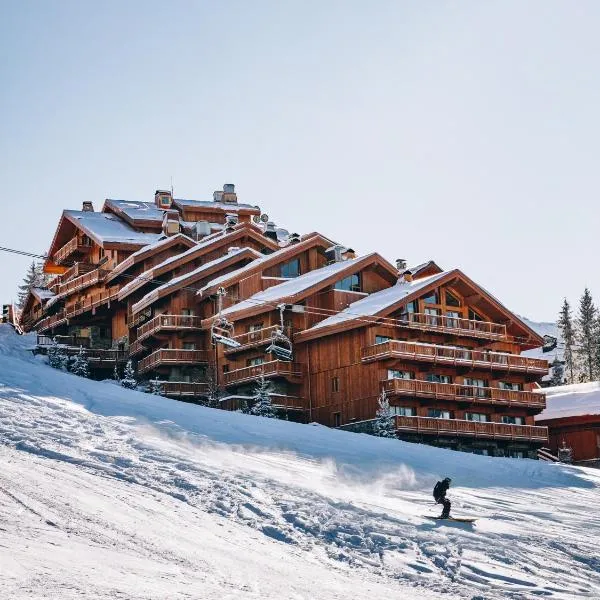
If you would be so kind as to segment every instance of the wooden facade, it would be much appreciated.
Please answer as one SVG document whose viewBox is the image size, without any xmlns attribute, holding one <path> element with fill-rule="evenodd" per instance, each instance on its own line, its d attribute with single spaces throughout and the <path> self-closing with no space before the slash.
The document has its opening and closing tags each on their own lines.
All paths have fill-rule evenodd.
<svg viewBox="0 0 600 600">
<path fill-rule="evenodd" d="M 226 186 L 209 202 L 176 200 L 167 192 L 157 191 L 154 204 L 107 200 L 101 212 L 65 211 L 51 245 L 46 270 L 60 272 L 45 290 L 32 295 L 21 318 L 23 326 L 44 336 L 78 340 L 97 356 L 96 370 L 111 368 L 131 358 L 141 378 L 161 378 L 166 396 L 189 400 L 204 397 L 215 384 L 220 391 L 223 408 L 236 409 L 253 394 L 259 377 L 270 380 L 272 402 L 291 419 L 365 431 L 373 424 L 379 395 L 385 390 L 394 413 L 400 438 L 499 455 L 531 456 L 548 441 L 546 428 L 534 425 L 533 417 L 545 407 L 544 395 L 533 391 L 548 368 L 546 361 L 521 357 L 521 351 L 542 345 L 543 340 L 523 322 L 459 270 L 443 271 L 432 261 L 410 269 L 392 265 L 376 253 L 360 256 L 315 232 L 302 236 L 287 233 L 259 220 L 259 207 L 238 204 L 232 186 Z M 215 335 L 216 325 L 227 322 L 224 340 Z"/>
</svg>

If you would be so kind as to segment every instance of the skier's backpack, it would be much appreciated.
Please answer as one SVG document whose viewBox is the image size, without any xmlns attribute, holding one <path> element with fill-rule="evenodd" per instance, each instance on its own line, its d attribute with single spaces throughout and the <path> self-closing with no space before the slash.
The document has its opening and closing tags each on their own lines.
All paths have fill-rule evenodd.
<svg viewBox="0 0 600 600">
<path fill-rule="evenodd" d="M 436 502 L 443 496 L 442 487 L 443 486 L 442 482 L 438 481 L 435 486 L 433 490 L 433 496 L 436 501 Z"/>
</svg>

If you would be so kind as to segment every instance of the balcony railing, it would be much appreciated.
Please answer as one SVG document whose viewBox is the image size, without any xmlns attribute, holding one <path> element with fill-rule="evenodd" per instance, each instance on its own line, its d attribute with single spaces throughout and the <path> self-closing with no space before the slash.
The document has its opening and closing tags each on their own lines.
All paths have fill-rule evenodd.
<svg viewBox="0 0 600 600">
<path fill-rule="evenodd" d="M 262 374 L 265 378 L 282 377 L 287 379 L 299 381 L 302 376 L 302 366 L 296 363 L 280 361 L 276 360 L 242 368 L 224 373 L 224 385 L 238 384 L 259 379 Z"/>
<path fill-rule="evenodd" d="M 398 325 L 421 329 L 472 337 L 480 337 L 499 340 L 507 339 L 507 333 L 505 325 L 484 321 L 472 320 L 456 317 L 452 317 L 441 315 L 433 315 L 421 313 L 404 313 L 398 320 Z"/>
<path fill-rule="evenodd" d="M 138 340 L 142 340 L 151 336 L 160 331 L 201 330 L 201 318 L 196 316 L 182 315 L 176 315 L 162 314 L 155 317 L 138 328 Z"/>
<path fill-rule="evenodd" d="M 137 340 L 130 344 L 129 349 L 129 355 L 132 356 L 136 356 L 146 351 L 148 349 L 138 340 Z"/>
<path fill-rule="evenodd" d="M 160 382 L 163 394 L 170 396 L 176 396 L 180 397 L 184 396 L 189 397 L 194 397 L 207 396 L 209 389 L 208 383 L 190 382 L 178 382 L 166 381 L 164 382 Z"/>
<path fill-rule="evenodd" d="M 53 259 L 56 264 L 61 264 L 67 260 L 76 253 L 83 253 L 91 250 L 92 246 L 91 240 L 83 238 L 74 237 L 57 251 L 53 254 Z"/>
<path fill-rule="evenodd" d="M 481 422 L 453 419 L 443 419 L 428 417 L 416 417 L 395 416 L 395 426 L 398 431 L 414 432 L 423 434 L 460 436 L 486 438 L 522 440 L 531 440 L 548 441 L 548 428 L 540 426 L 516 425 L 501 423 Z"/>
<path fill-rule="evenodd" d="M 233 348 L 225 348 L 225 354 L 231 354 L 255 347 L 267 344 L 271 342 L 273 332 L 280 329 L 279 325 L 275 325 L 253 331 L 247 332 L 233 337 L 232 339 L 238 342 L 241 346 Z M 284 333 L 289 339 L 290 333 L 289 328 L 284 328 Z"/>
<path fill-rule="evenodd" d="M 306 409 L 304 399 L 296 396 L 288 396 L 284 394 L 269 394 L 270 399 L 273 407 L 277 409 L 289 411 L 302 411 Z M 243 408 L 244 401 L 251 401 L 251 398 L 243 396 L 233 395 L 231 396 L 225 397 L 220 400 L 220 406 L 227 410 L 239 410 Z"/>
<path fill-rule="evenodd" d="M 70 280 L 65 283 L 62 283 L 57 286 L 57 293 L 63 295 L 76 291 L 88 286 L 93 285 L 102 281 L 108 272 L 107 270 L 97 269 Z"/>
<path fill-rule="evenodd" d="M 454 348 L 444 346 L 390 340 L 385 342 L 362 348 L 361 359 L 363 363 L 394 358 L 471 367 L 535 373 L 543 375 L 548 373 L 548 364 L 545 360 L 495 352 Z"/>
<path fill-rule="evenodd" d="M 142 360 L 138 364 L 138 372 L 142 373 L 159 366 L 170 365 L 183 365 L 208 363 L 208 351 L 202 350 L 158 349 L 154 352 Z"/>
<path fill-rule="evenodd" d="M 536 407 L 543 409 L 546 404 L 546 398 L 543 394 L 526 391 L 504 390 L 506 389 L 455 384 L 437 383 L 420 380 L 402 379 L 387 379 L 383 384 L 385 391 L 392 395 L 401 395 L 446 400 L 477 402 L 488 404 L 520 405 Z"/>
</svg>

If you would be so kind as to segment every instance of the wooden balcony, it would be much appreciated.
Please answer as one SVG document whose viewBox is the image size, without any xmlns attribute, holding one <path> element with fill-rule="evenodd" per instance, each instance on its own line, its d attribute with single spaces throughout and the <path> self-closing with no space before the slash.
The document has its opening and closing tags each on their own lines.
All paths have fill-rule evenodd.
<svg viewBox="0 0 600 600">
<path fill-rule="evenodd" d="M 277 325 L 276 325 L 244 333 L 231 338 L 241 344 L 239 347 L 231 348 L 226 347 L 224 351 L 226 355 L 232 354 L 252 348 L 269 344 L 271 342 L 273 332 L 281 328 Z M 289 328 L 285 328 L 284 331 L 285 335 L 289 338 L 290 334 Z"/>
<path fill-rule="evenodd" d="M 96 270 L 90 271 L 82 275 L 58 285 L 57 288 L 57 294 L 64 295 L 77 291 L 86 287 L 100 283 L 104 279 L 108 272 L 107 270 L 97 269 Z"/>
<path fill-rule="evenodd" d="M 166 381 L 164 382 L 160 382 L 161 384 L 163 394 L 167 396 L 180 397 L 200 397 L 208 395 L 208 383 L 188 382 L 178 382 Z"/>
<path fill-rule="evenodd" d="M 128 355 L 127 351 L 121 350 L 109 350 L 95 349 L 86 349 L 86 356 L 91 367 L 102 368 L 106 368 L 113 367 L 117 364 L 124 364 L 128 359 Z M 76 352 L 80 351 L 77 347 Z"/>
<path fill-rule="evenodd" d="M 138 363 L 138 372 L 143 373 L 160 366 L 179 365 L 208 364 L 208 351 L 203 350 L 160 349 L 155 351 Z"/>
<path fill-rule="evenodd" d="M 90 251 L 92 247 L 92 242 L 87 238 L 74 237 L 57 251 L 54 254 L 52 258 L 55 263 L 60 265 L 68 261 L 74 256 L 78 254 L 83 254 Z"/>
<path fill-rule="evenodd" d="M 306 410 L 305 402 L 303 398 L 279 394 L 269 394 L 271 401 L 273 407 L 280 410 L 289 411 L 302 411 Z M 243 396 L 233 395 L 231 396 L 226 396 L 220 400 L 220 405 L 222 409 L 235 411 L 243 408 L 243 401 L 251 401 L 251 397 Z"/>
<path fill-rule="evenodd" d="M 397 324 L 401 326 L 438 332 L 449 334 L 497 340 L 507 340 L 507 331 L 505 325 L 490 322 L 473 320 L 455 317 L 451 317 L 440 315 L 432 315 L 420 313 L 404 313 L 398 320 Z"/>
<path fill-rule="evenodd" d="M 224 373 L 224 385 L 229 386 L 258 380 L 262 374 L 266 378 L 282 377 L 296 383 L 300 383 L 302 376 L 302 368 L 300 364 L 275 360 L 256 365 L 245 367 Z"/>
<path fill-rule="evenodd" d="M 148 350 L 147 349 L 144 345 L 143 346 L 139 340 L 137 340 L 130 344 L 129 349 L 129 355 L 132 356 L 136 356 Z"/>
<path fill-rule="evenodd" d="M 139 342 L 162 331 L 188 331 L 201 330 L 201 318 L 196 316 L 162 314 L 155 317 L 138 328 L 137 333 Z"/>
<path fill-rule="evenodd" d="M 438 364 L 468 367 L 472 369 L 483 369 L 532 373 L 539 375 L 544 375 L 548 373 L 548 363 L 544 360 L 494 352 L 456 348 L 444 346 L 407 342 L 396 340 L 390 340 L 385 342 L 362 348 L 361 353 L 361 362 L 366 363 L 379 360 L 395 359 L 399 358 L 407 360 L 429 362 Z"/>
<path fill-rule="evenodd" d="M 481 422 L 453 419 L 441 419 L 429 417 L 408 417 L 395 415 L 395 425 L 398 432 L 413 432 L 419 434 L 498 439 L 509 440 L 523 440 L 547 442 L 548 438 L 548 428 L 540 426 L 521 425 L 487 422 Z"/>
<path fill-rule="evenodd" d="M 485 404 L 534 407 L 541 409 L 545 408 L 546 402 L 545 395 L 527 391 L 504 390 L 504 389 L 453 384 L 437 383 L 419 380 L 401 379 L 388 379 L 382 383 L 385 391 L 392 396 L 406 396 L 463 402 L 473 402 Z"/>
</svg>

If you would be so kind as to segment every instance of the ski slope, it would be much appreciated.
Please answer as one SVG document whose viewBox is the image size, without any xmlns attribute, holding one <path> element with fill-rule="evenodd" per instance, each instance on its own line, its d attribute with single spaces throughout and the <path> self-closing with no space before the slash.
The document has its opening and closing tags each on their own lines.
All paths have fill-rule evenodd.
<svg viewBox="0 0 600 600">
<path fill-rule="evenodd" d="M 110 382 L 94 382 L 53 370 L 27 352 L 32 338 L 16 336 L 8 326 L 0 326 L 0 555 L 0 599 L 50 598 L 193 599 L 199 598 L 338 599 L 396 598 L 401 599 L 600 598 L 600 575 L 598 505 L 600 478 L 599 471 L 527 460 L 489 458 L 357 434 L 209 409 L 123 389 Z M 432 521 L 423 517 L 440 513 L 430 498 L 434 481 L 446 475 L 454 479 L 450 492 L 455 516 L 477 516 L 476 525 Z"/>
</svg>

